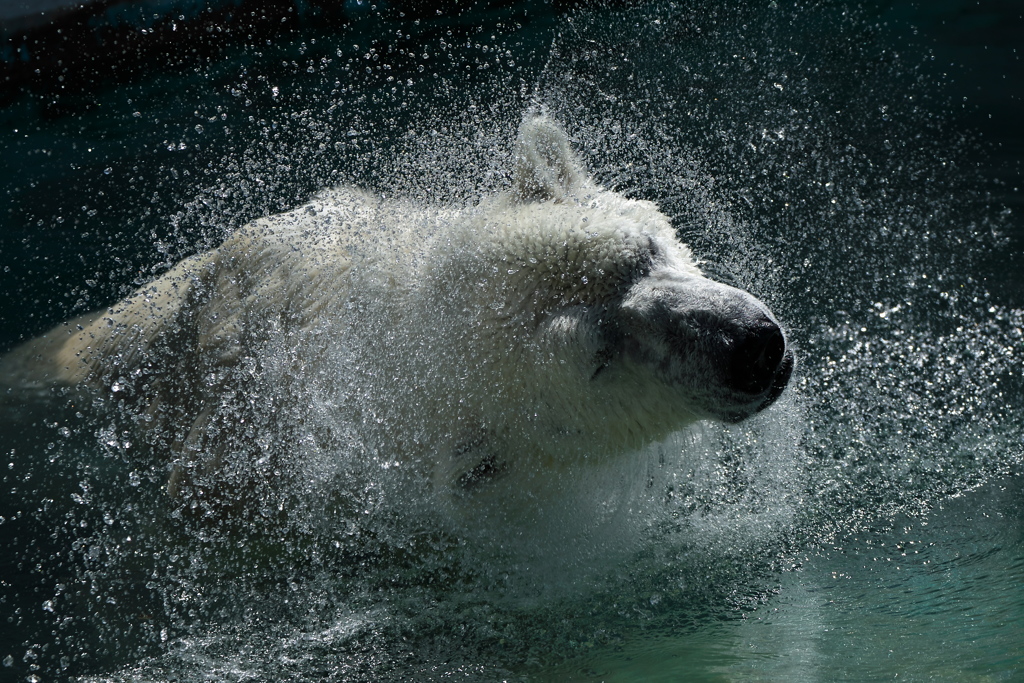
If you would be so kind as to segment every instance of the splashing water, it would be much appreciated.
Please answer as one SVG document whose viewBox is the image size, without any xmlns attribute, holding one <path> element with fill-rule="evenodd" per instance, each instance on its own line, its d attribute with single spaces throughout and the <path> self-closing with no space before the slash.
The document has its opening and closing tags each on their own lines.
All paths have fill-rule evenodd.
<svg viewBox="0 0 1024 683">
<path fill-rule="evenodd" d="M 21 676 L 91 675 L 96 680 L 432 680 L 436 678 L 565 680 L 597 677 L 618 648 L 643 655 L 687 634 L 696 649 L 685 661 L 704 672 L 736 655 L 713 643 L 761 638 L 738 616 L 763 613 L 781 598 L 791 611 L 812 592 L 793 570 L 847 572 L 871 544 L 900 544 L 900 527 L 942 546 L 927 520 L 964 518 L 943 508 L 1020 470 L 1024 312 L 988 290 L 984 270 L 1013 218 L 990 209 L 961 160 L 975 142 L 949 132 L 926 62 L 894 52 L 881 17 L 814 6 L 725 10 L 705 4 L 574 13 L 553 23 L 554 43 L 538 64 L 529 55 L 550 39 L 545 26 L 488 25 L 465 40 L 427 33 L 390 48 L 297 43 L 266 48 L 267 71 L 238 53 L 203 67 L 194 79 L 218 84 L 195 109 L 195 121 L 158 134 L 162 155 L 128 181 L 164 194 L 145 209 L 117 207 L 131 217 L 120 246 L 108 255 L 100 237 L 86 267 L 122 285 L 91 286 L 66 312 L 84 314 L 194 251 L 210 248 L 252 217 L 292 208 L 322 186 L 345 184 L 443 206 L 463 206 L 506 187 L 516 126 L 525 109 L 540 105 L 563 122 L 598 183 L 632 197 L 655 200 L 713 277 L 733 282 L 771 304 L 799 349 L 800 366 L 786 395 L 769 410 L 738 426 L 703 424 L 620 462 L 568 470 L 546 482 L 548 496 L 501 490 L 469 506 L 438 500 L 426 484 L 363 436 L 355 417 L 313 376 L 300 395 L 286 379 L 297 356 L 291 347 L 267 348 L 261 376 L 246 388 L 245 400 L 266 402 L 247 444 L 255 451 L 289 443 L 289 459 L 266 462 L 265 479 L 242 515 L 208 517 L 167 502 L 165 465 L 148 455 L 130 405 L 83 406 L 66 397 L 4 397 L 5 490 L 0 533 L 12 552 L 4 564 L 5 668 Z M 332 367 L 351 368 L 365 360 L 345 350 L 375 343 L 372 311 L 329 348 Z M 114 107 L 136 109 L 128 88 L 108 94 Z M 115 229 L 85 210 L 84 232 Z M 11 210 L 28 224 L 38 193 Z M 132 89 L 176 89 L 165 76 Z"/>
</svg>

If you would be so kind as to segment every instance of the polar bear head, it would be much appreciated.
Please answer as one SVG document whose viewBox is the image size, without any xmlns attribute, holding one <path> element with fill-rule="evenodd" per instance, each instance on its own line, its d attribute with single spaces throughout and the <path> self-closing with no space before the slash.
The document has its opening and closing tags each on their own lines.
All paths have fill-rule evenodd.
<svg viewBox="0 0 1024 683">
<path fill-rule="evenodd" d="M 692 255 L 655 204 L 602 189 L 588 178 L 561 128 L 548 117 L 536 116 L 524 120 L 518 136 L 512 187 L 507 194 L 479 205 L 454 235 L 448 236 L 429 276 L 432 301 L 441 302 L 433 317 L 444 320 L 445 330 L 436 337 L 453 367 L 464 368 L 449 378 L 449 401 L 462 406 L 452 421 L 472 428 L 453 447 L 458 454 L 476 452 L 457 468 L 465 478 L 483 454 L 487 472 L 516 451 L 539 454 L 545 462 L 628 452 L 704 418 L 736 423 L 770 406 L 788 384 L 795 361 L 782 329 L 767 307 L 747 292 L 704 277 Z"/>
</svg>

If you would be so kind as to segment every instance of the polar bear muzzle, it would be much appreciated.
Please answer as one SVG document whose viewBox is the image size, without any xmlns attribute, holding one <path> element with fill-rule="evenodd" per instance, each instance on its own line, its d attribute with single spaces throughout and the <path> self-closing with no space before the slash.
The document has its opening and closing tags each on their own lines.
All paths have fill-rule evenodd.
<svg viewBox="0 0 1024 683">
<path fill-rule="evenodd" d="M 794 354 L 787 349 L 785 339 L 781 329 L 772 319 L 764 318 L 741 330 L 738 341 L 727 352 L 732 357 L 726 376 L 728 385 L 737 393 L 764 397 L 754 412 L 762 411 L 776 401 L 789 382 L 795 362 Z M 748 414 L 741 412 L 726 416 L 727 421 L 737 422 L 746 418 Z"/>
<path fill-rule="evenodd" d="M 652 369 L 657 377 L 674 388 L 681 402 L 699 415 L 732 423 L 739 422 L 771 405 L 782 393 L 789 381 L 795 364 L 794 354 L 788 347 L 784 333 L 766 306 L 746 291 L 667 266 L 653 271 L 634 285 L 623 299 L 618 311 L 618 332 L 623 356 L 629 361 Z"/>
</svg>

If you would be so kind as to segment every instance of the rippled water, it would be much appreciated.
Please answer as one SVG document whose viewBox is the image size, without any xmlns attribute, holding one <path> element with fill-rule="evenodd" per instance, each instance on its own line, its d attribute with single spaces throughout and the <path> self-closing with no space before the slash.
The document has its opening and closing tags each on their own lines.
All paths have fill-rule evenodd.
<svg viewBox="0 0 1024 683">
<path fill-rule="evenodd" d="M 6 231 L 2 240 L 7 345 L 118 298 L 184 256 L 209 247 L 252 217 L 296 206 L 319 187 L 350 182 L 387 194 L 466 204 L 505 185 L 516 124 L 527 107 L 541 103 L 564 124 L 599 183 L 658 203 L 715 276 L 737 283 L 769 303 L 789 329 L 801 360 L 790 388 L 776 406 L 740 426 L 705 425 L 604 469 L 585 469 L 557 481 L 561 496 L 515 520 L 491 503 L 455 515 L 367 453 L 325 397 L 311 391 L 295 409 L 329 436 L 330 448 L 313 449 L 301 488 L 267 492 L 256 511 L 228 520 L 177 513 L 162 492 L 166 471 L 140 457 L 130 413 L 69 404 L 69 397 L 7 393 L 1 400 L 3 468 L 0 678 L 107 680 L 877 680 L 1014 680 L 1022 668 L 1021 373 L 1023 315 L 1014 273 L 999 269 L 1019 250 L 1020 219 L 991 198 L 972 165 L 983 142 L 962 131 L 929 45 L 914 42 L 893 8 L 769 5 L 737 9 L 706 3 L 560 13 L 530 6 L 420 23 L 382 11 L 341 32 L 306 32 L 236 47 L 181 72 L 162 71 L 67 98 L 72 114 L 42 119 L 46 95 L 17 97 L 4 109 Z"/>
<path fill-rule="evenodd" d="M 909 680 L 1014 680 L 1021 663 L 1021 617 L 1024 606 L 1019 590 L 1024 570 L 1024 547 L 1019 526 L 1020 482 L 1017 478 L 947 502 L 925 518 L 897 518 L 891 529 L 849 536 L 834 545 L 800 557 L 800 569 L 781 574 L 768 603 L 750 611 L 740 609 L 733 619 L 682 633 L 652 632 L 612 650 L 601 649 L 579 664 L 559 668 L 546 680 L 728 680 L 767 681 L 882 680 L 897 677 Z"/>
</svg>

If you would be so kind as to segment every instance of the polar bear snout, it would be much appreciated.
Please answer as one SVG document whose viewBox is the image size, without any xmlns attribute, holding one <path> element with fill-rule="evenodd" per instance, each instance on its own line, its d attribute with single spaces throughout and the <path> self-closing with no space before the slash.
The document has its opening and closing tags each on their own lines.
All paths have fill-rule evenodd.
<svg viewBox="0 0 1024 683">
<path fill-rule="evenodd" d="M 728 422 L 739 422 L 754 412 L 758 412 L 770 406 L 782 394 L 790 379 L 795 363 L 794 354 L 788 349 L 782 330 L 775 322 L 764 317 L 742 330 L 740 338 L 731 352 L 731 357 L 726 376 L 727 385 L 738 394 L 746 394 L 760 399 L 753 411 L 739 411 L 725 415 Z"/>
<path fill-rule="evenodd" d="M 654 272 L 636 284 L 625 297 L 619 310 L 624 356 L 649 367 L 665 382 L 675 388 L 689 408 L 698 414 L 733 423 L 741 421 L 771 405 L 782 393 L 789 381 L 794 367 L 794 355 L 788 347 L 784 332 L 764 304 L 745 291 L 699 276 L 678 272 Z"/>
<path fill-rule="evenodd" d="M 740 393 L 751 394 L 762 394 L 772 386 L 785 354 L 786 348 L 785 339 L 779 326 L 769 319 L 764 318 L 744 327 L 739 328 L 739 338 L 732 345 L 731 357 L 726 375 L 727 382 L 731 389 Z"/>
</svg>

